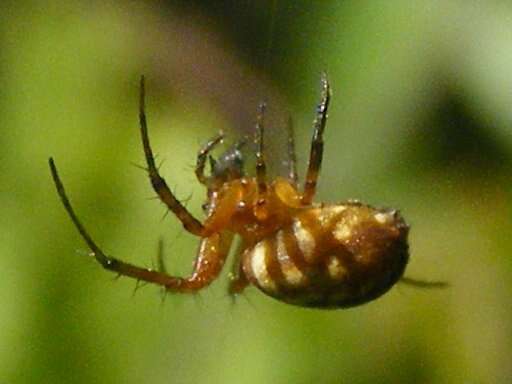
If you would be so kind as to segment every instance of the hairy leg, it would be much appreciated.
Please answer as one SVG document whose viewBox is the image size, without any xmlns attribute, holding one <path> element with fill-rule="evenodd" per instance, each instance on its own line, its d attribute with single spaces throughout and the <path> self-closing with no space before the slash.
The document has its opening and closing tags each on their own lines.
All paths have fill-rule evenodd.
<svg viewBox="0 0 512 384">
<path fill-rule="evenodd" d="M 184 278 L 172 276 L 165 273 L 163 265 L 159 267 L 160 271 L 143 268 L 106 255 L 103 251 L 95 242 L 89 234 L 78 218 L 68 198 L 54 162 L 50 157 L 49 164 L 54 182 L 59 196 L 70 218 L 91 251 L 96 260 L 106 269 L 117 273 L 123 276 L 131 277 L 139 281 L 143 281 L 163 286 L 166 290 L 176 292 L 194 292 L 208 285 L 217 277 L 221 270 L 227 255 L 232 239 L 232 235 L 228 233 L 224 234 L 217 233 L 213 234 L 207 238 L 202 238 L 192 274 L 188 277 Z"/>
<path fill-rule="evenodd" d="M 204 170 L 207 158 L 212 149 L 224 139 L 224 134 L 221 132 L 212 138 L 201 147 L 198 153 L 196 162 L 195 173 L 198 180 L 201 184 L 206 185 L 208 184 L 208 179 L 204 174 Z"/>
<path fill-rule="evenodd" d="M 203 224 L 193 216 L 174 195 L 171 191 L 163 177 L 161 177 L 155 164 L 154 157 L 150 144 L 148 133 L 145 111 L 145 95 L 144 78 L 142 75 L 140 82 L 140 92 L 139 115 L 141 135 L 146 161 L 148 166 L 147 171 L 153 188 L 161 200 L 177 217 L 182 223 L 185 229 L 196 235 L 201 236 L 203 232 Z"/>
<path fill-rule="evenodd" d="M 323 151 L 323 134 L 326 123 L 328 108 L 330 100 L 330 87 L 326 75 L 322 74 L 322 86 L 321 99 L 317 109 L 317 114 L 314 123 L 314 131 L 311 146 L 309 162 L 302 199 L 302 203 L 306 205 L 311 204 L 316 190 L 317 181 L 321 166 Z"/>
<path fill-rule="evenodd" d="M 265 103 L 261 103 L 258 112 L 256 128 L 256 179 L 258 191 L 258 198 L 254 209 L 256 217 L 260 219 L 265 219 L 268 214 L 266 207 L 267 184 L 266 175 L 266 165 L 264 155 L 264 130 L 263 123 L 266 106 Z"/>
<path fill-rule="evenodd" d="M 288 176 L 287 174 L 288 179 L 293 186 L 297 187 L 298 185 L 297 163 L 295 147 L 294 129 L 293 122 L 292 118 L 290 117 L 287 124 L 287 158 Z"/>
<path fill-rule="evenodd" d="M 243 270 L 242 258 L 245 247 L 244 243 L 240 241 L 234 254 L 234 258 L 230 274 L 230 280 L 228 288 L 228 293 L 232 296 L 242 293 L 245 288 L 250 284 Z"/>
</svg>

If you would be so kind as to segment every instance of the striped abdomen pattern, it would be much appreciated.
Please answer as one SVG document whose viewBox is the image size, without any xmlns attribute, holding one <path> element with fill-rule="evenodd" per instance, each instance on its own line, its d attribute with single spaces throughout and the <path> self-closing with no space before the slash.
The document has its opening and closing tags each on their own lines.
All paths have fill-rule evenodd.
<svg viewBox="0 0 512 384">
<path fill-rule="evenodd" d="M 396 211 L 381 210 L 357 203 L 347 203 L 338 205 L 308 208 L 295 215 L 291 223 L 261 240 L 245 251 L 243 262 L 244 271 L 252 283 L 269 295 L 279 299 L 296 305 L 332 308 L 352 306 L 374 299 L 384 293 L 401 277 L 408 259 L 407 244 L 407 226 Z"/>
</svg>

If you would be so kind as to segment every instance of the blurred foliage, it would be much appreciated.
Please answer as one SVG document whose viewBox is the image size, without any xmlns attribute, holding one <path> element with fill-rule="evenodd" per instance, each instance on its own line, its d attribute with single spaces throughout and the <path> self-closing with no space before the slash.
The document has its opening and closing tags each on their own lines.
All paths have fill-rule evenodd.
<svg viewBox="0 0 512 384">
<path fill-rule="evenodd" d="M 512 5 L 502 1 L 278 1 L 274 1 L 42 2 L 4 1 L 0 15 L 0 118 L 2 151 L 0 201 L 3 219 L 0 223 L 0 303 L 0 381 L 7 383 L 314 383 L 508 383 L 512 375 L 508 358 L 512 355 L 512 237 L 511 179 L 512 144 Z M 204 193 L 193 178 L 194 155 L 199 144 L 219 130 L 251 131 L 258 99 L 267 98 L 275 114 L 267 130 L 276 138 L 273 159 L 279 161 L 280 121 L 290 113 L 296 120 L 300 165 L 305 165 L 320 73 L 326 69 L 335 92 L 326 135 L 326 152 L 318 199 L 329 202 L 354 197 L 370 203 L 399 207 L 412 226 L 409 276 L 451 282 L 449 290 L 420 290 L 401 285 L 373 303 L 353 309 L 327 312 L 293 307 L 271 300 L 252 288 L 233 305 L 225 292 L 225 276 L 197 297 L 170 295 L 162 305 L 156 287 L 143 287 L 132 297 L 135 282 L 114 277 L 94 263 L 58 201 L 47 167 L 47 157 L 54 156 L 75 207 L 93 236 L 112 255 L 148 266 L 155 260 L 158 239 L 163 236 L 171 273 L 187 274 L 198 242 L 183 231 L 155 200 L 144 174 L 130 163 L 142 163 L 137 122 L 137 86 L 140 73 L 148 77 L 148 118 L 154 146 L 164 161 L 163 172 L 182 199 L 192 195 L 188 205 L 199 216 Z"/>
</svg>

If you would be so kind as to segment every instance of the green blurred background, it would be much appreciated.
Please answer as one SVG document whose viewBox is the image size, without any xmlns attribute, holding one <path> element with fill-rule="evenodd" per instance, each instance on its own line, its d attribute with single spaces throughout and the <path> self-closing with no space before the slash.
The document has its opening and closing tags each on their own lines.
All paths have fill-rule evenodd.
<svg viewBox="0 0 512 384">
<path fill-rule="evenodd" d="M 512 376 L 512 202 L 512 5 L 505 1 L 283 1 L 225 1 L 83 2 L 4 1 L 0 7 L 0 111 L 1 143 L 0 232 L 0 383 L 509 383 Z M 143 162 L 137 123 L 138 78 L 143 72 L 147 78 L 147 113 L 155 151 L 165 160 L 162 171 L 180 198 L 191 197 L 188 206 L 198 216 L 205 192 L 196 183 L 192 172 L 197 146 L 222 128 L 233 136 L 252 130 L 258 100 L 269 100 L 269 156 L 277 165 L 282 151 L 283 119 L 294 116 L 301 172 L 305 167 L 320 75 L 325 70 L 329 75 L 334 93 L 326 137 L 326 150 L 318 200 L 329 201 L 357 198 L 372 204 L 399 207 L 410 224 L 411 261 L 406 273 L 412 277 L 451 282 L 447 290 L 419 290 L 400 284 L 374 303 L 348 310 L 324 311 L 297 308 L 272 300 L 252 288 L 233 305 L 227 296 L 225 275 L 197 297 L 170 295 L 162 305 L 158 288 L 147 286 L 132 295 L 135 283 L 102 270 L 91 258 L 57 198 L 47 165 L 48 156 L 54 156 L 75 208 L 94 237 L 109 254 L 150 267 L 155 258 L 158 239 L 163 235 L 170 272 L 188 273 L 197 244 L 164 209 L 155 199 L 144 173 L 130 164 Z"/>
</svg>

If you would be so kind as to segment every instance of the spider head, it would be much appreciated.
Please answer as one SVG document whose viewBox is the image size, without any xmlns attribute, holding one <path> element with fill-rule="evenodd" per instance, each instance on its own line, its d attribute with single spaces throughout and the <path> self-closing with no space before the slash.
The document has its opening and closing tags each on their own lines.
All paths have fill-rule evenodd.
<svg viewBox="0 0 512 384">
<path fill-rule="evenodd" d="M 240 140 L 221 154 L 217 160 L 210 156 L 209 158 L 210 166 L 211 181 L 214 186 L 219 186 L 226 182 L 241 178 L 244 176 L 244 164 L 241 149 L 245 144 L 245 140 Z"/>
<path fill-rule="evenodd" d="M 230 181 L 239 179 L 244 177 L 244 166 L 243 155 L 240 149 L 246 144 L 245 140 L 240 140 L 229 148 L 216 159 L 211 156 L 208 157 L 210 165 L 210 175 L 207 180 L 208 196 L 206 201 L 202 206 L 203 211 L 207 214 L 210 210 L 210 201 L 214 193 L 221 188 L 223 184 Z"/>
</svg>

